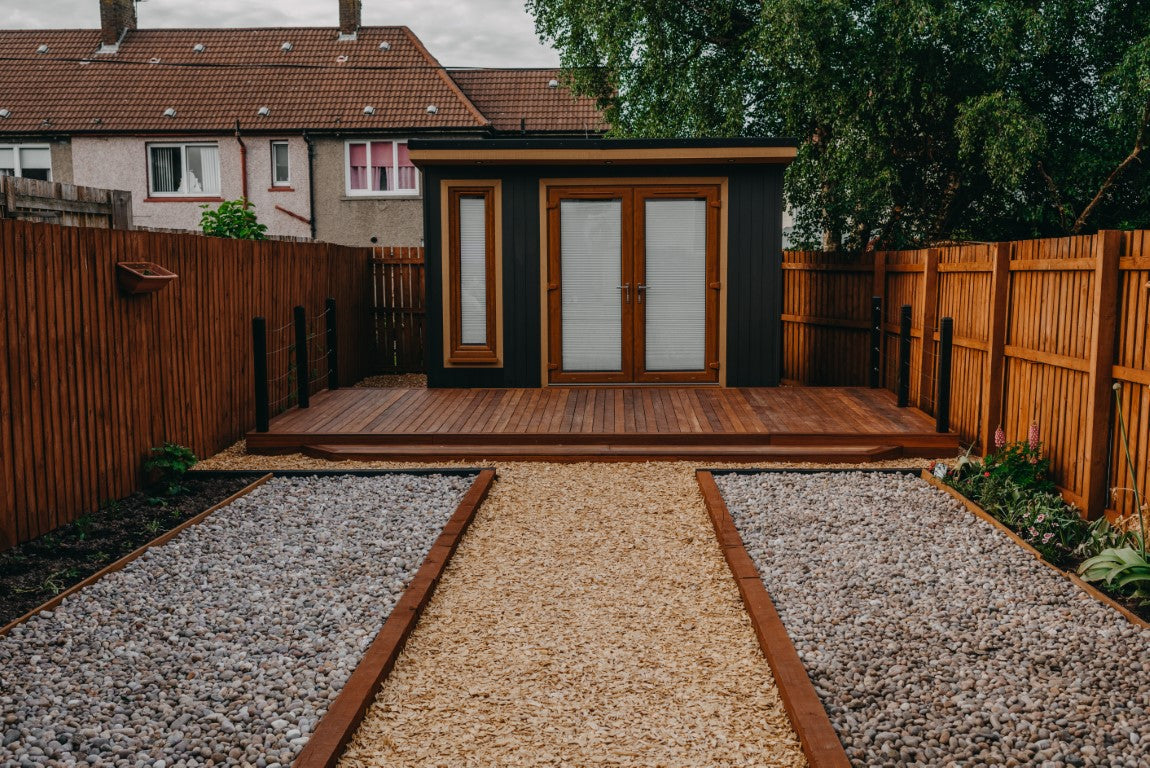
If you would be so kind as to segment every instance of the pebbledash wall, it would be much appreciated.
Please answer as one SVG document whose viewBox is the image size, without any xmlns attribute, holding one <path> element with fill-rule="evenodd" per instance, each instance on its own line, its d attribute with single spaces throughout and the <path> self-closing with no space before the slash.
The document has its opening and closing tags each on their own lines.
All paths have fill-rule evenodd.
<svg viewBox="0 0 1150 768">
<path fill-rule="evenodd" d="M 352 140 L 382 140 L 405 139 L 408 135 L 383 136 L 379 134 L 359 135 L 349 133 L 345 135 L 313 138 L 314 147 L 315 201 L 318 240 L 349 245 L 370 247 L 391 246 L 414 247 L 423 245 L 423 200 L 422 177 L 420 195 L 352 196 L 347 195 L 345 142 Z"/>
<path fill-rule="evenodd" d="M 136 226 L 171 229 L 198 230 L 204 199 L 149 198 L 147 155 L 147 144 L 161 142 L 210 141 L 218 143 L 220 158 L 221 194 L 207 203 L 214 206 L 222 201 L 242 197 L 241 145 L 233 135 L 212 136 L 114 137 L 73 137 L 71 143 L 71 179 L 55 175 L 57 145 L 53 146 L 54 179 L 81 185 L 131 191 L 133 203 L 133 220 Z M 247 151 L 248 195 L 262 224 L 268 225 L 268 233 L 277 236 L 311 237 L 310 225 L 278 209 L 283 208 L 305 219 L 310 218 L 307 145 L 301 136 L 243 136 Z M 270 144 L 272 140 L 289 142 L 290 188 L 272 189 Z"/>
</svg>

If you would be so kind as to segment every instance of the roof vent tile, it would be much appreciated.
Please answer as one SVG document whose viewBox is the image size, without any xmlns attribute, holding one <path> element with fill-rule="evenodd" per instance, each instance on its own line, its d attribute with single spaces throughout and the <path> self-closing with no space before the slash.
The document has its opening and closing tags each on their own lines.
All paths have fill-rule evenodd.
<svg viewBox="0 0 1150 768">
<path fill-rule="evenodd" d="M 12 113 L 10 109 L 4 108 L 0 108 L 0 119 L 8 119 Z"/>
<path fill-rule="evenodd" d="M 48 45 L 42 44 L 37 47 L 36 52 L 42 54 L 48 53 L 49 49 Z"/>
<path fill-rule="evenodd" d="M 281 46 L 281 51 L 286 52 L 290 52 L 294 47 L 291 42 L 284 42 Z"/>
<path fill-rule="evenodd" d="M 193 47 L 193 52 L 197 53 L 201 53 L 205 52 L 206 48 L 204 44 L 200 43 L 196 43 Z"/>
<path fill-rule="evenodd" d="M 262 117 L 266 117 L 270 115 L 270 108 L 266 106 L 261 106 L 257 112 L 258 116 Z"/>
<path fill-rule="evenodd" d="M 363 108 L 363 114 L 366 115 L 371 116 L 375 114 L 376 110 L 374 106 L 368 105 Z"/>
<path fill-rule="evenodd" d="M 177 111 L 173 108 L 168 108 L 163 111 L 163 116 L 168 118 L 172 118 L 176 117 Z"/>
<path fill-rule="evenodd" d="M 389 41 L 384 41 L 379 44 L 379 50 L 384 51 L 388 51 L 391 49 L 391 45 Z"/>
<path fill-rule="evenodd" d="M 439 109 L 436 105 L 432 104 L 427 106 L 426 111 L 429 114 L 434 115 L 438 113 Z"/>
</svg>

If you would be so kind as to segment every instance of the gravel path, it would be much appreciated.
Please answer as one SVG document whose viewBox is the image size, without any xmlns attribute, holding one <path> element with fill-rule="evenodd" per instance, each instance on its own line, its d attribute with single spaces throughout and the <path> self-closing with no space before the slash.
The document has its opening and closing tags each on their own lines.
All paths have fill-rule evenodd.
<svg viewBox="0 0 1150 768">
<path fill-rule="evenodd" d="M 765 474 L 716 478 L 746 544 L 853 762 L 861 766 L 1037 765 L 1150 766 L 1150 632 L 1139 629 L 1039 563 L 1004 536 L 919 479 L 895 474 Z"/>
<path fill-rule="evenodd" d="M 288 766 L 348 677 L 472 481 L 469 477 L 395 475 L 374 477 L 277 478 L 68 600 L 54 612 L 44 612 L 0 639 L 0 765 L 181 766 L 214 765 Z"/>
<path fill-rule="evenodd" d="M 570 464 L 508 463 L 499 466 L 499 478 L 449 565 L 430 604 L 342 762 L 344 768 L 424 766 L 707 766 L 800 766 L 805 763 L 728 570 L 717 547 L 689 464 Z"/>
</svg>

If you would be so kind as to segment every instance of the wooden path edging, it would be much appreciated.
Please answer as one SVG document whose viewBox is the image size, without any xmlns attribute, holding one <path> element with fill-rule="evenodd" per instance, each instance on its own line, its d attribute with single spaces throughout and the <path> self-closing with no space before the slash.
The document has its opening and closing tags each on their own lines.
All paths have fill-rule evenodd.
<svg viewBox="0 0 1150 768">
<path fill-rule="evenodd" d="M 696 475 L 719 545 L 735 580 L 762 650 L 773 673 L 786 713 L 799 739 L 810 768 L 848 768 L 851 764 L 792 642 L 746 549 L 710 471 L 698 470 Z"/>
<path fill-rule="evenodd" d="M 0 628 L 0 637 L 5 636 L 14 628 L 40 612 L 55 609 L 68 597 L 98 581 L 109 574 L 120 570 L 152 548 L 164 545 L 188 528 L 200 522 L 219 510 L 251 492 L 275 476 L 269 472 L 210 508 L 186 520 L 164 534 L 150 541 L 116 561 L 55 596 L 46 602 Z"/>
<path fill-rule="evenodd" d="M 1150 629 L 1150 624 L 1092 585 L 1082 579 L 1076 574 L 1065 570 L 1049 562 L 1033 547 L 1007 526 L 987 512 L 974 502 L 924 469 L 921 476 L 934 487 L 945 492 L 958 501 L 969 511 L 977 517 L 989 523 L 1003 533 L 1042 564 L 1062 577 L 1076 585 L 1096 600 L 1115 610 L 1132 623 L 1143 629 Z"/>
<path fill-rule="evenodd" d="M 390 673 L 418 619 L 431 598 L 445 568 L 487 494 L 496 475 L 495 469 L 480 470 L 467 493 L 446 525 L 411 582 L 391 612 L 382 628 L 360 662 L 294 762 L 292 768 L 333 768 L 362 721 L 384 681 Z"/>
</svg>

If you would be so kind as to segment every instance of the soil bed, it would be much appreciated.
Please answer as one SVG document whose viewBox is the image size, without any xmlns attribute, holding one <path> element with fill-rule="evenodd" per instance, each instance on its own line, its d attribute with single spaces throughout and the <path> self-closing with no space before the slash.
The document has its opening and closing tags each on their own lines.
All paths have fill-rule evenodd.
<svg viewBox="0 0 1150 768">
<path fill-rule="evenodd" d="M 969 514 L 956 500 L 913 476 L 847 473 L 716 475 L 714 479 L 852 763 L 862 766 L 1021 765 L 1145 766 L 1150 734 L 1150 634 L 1045 566 L 990 524 Z"/>
<path fill-rule="evenodd" d="M 139 492 L 119 500 L 105 503 L 100 509 L 82 516 L 79 520 L 0 554 L 0 627 L 5 625 L 103 568 L 240 490 L 261 476 L 261 472 L 229 477 L 198 477 L 195 472 L 187 474 L 184 484 L 190 492 L 169 500 L 162 506 L 149 504 L 147 492 Z"/>
</svg>

